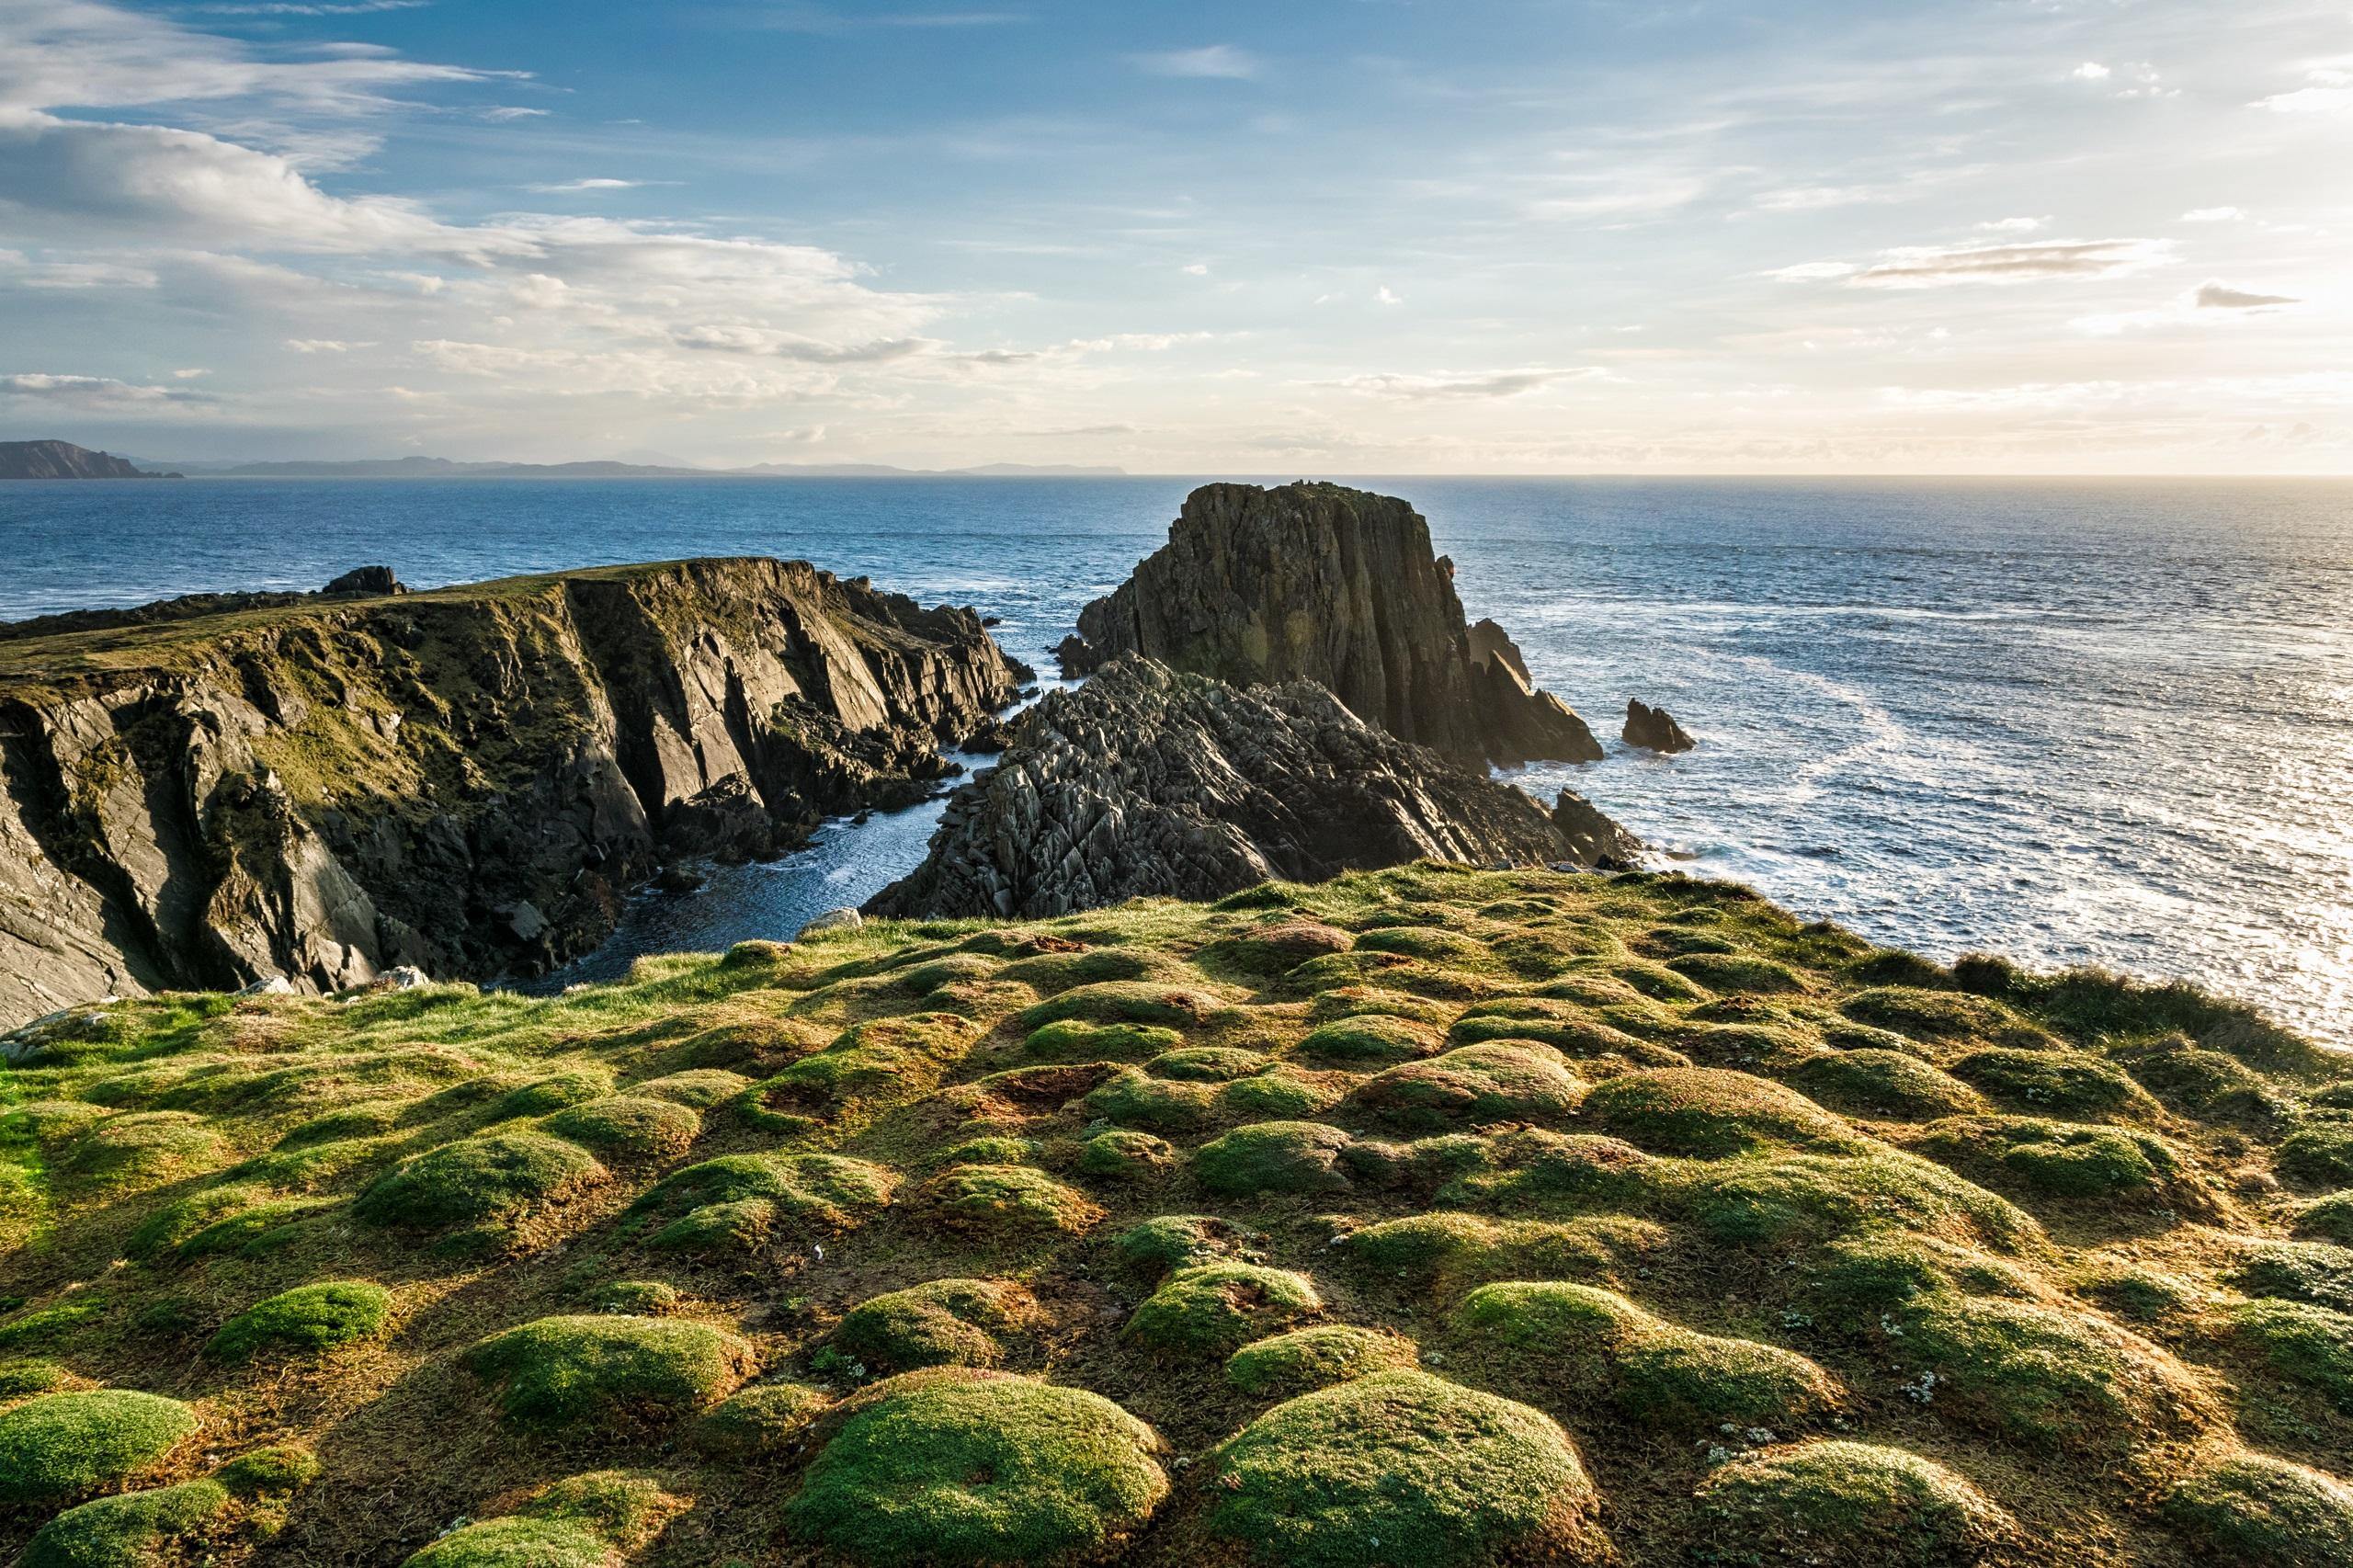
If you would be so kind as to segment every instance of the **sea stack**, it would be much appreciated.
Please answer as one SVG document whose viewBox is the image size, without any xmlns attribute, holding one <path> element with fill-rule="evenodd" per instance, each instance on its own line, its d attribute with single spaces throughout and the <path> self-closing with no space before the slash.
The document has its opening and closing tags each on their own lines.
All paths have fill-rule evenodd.
<svg viewBox="0 0 2353 1568">
<path fill-rule="evenodd" d="M 1534 687 L 1510 639 L 1492 621 L 1470 629 L 1454 588 L 1451 563 L 1433 554 L 1427 521 L 1404 501 L 1335 484 L 1302 483 L 1273 488 L 1237 483 L 1205 484 L 1188 495 L 1164 547 L 1138 565 L 1128 583 L 1080 612 L 1077 636 L 1060 650 L 1066 674 L 1085 674 L 1123 652 L 1241 686 L 1307 680 L 1325 687 L 1364 722 L 1470 767 L 1511 766 L 1532 760 L 1594 761 L 1605 754 L 1586 722 L 1561 699 Z"/>
<path fill-rule="evenodd" d="M 1621 737 L 1627 744 L 1665 754 L 1675 754 L 1693 750 L 1697 744 L 1665 709 L 1647 705 L 1637 699 L 1629 699 Z"/>
</svg>

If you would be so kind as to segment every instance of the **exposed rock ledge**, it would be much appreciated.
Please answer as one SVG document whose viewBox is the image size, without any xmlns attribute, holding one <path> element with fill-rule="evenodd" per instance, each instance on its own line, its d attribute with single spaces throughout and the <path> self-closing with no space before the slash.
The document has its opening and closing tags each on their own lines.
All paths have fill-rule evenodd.
<svg viewBox="0 0 2353 1568">
<path fill-rule="evenodd" d="M 1530 760 L 1595 761 L 1606 755 L 1585 721 L 1558 698 L 1533 687 L 1517 649 L 1492 620 L 1468 629 L 1448 560 L 1434 556 L 1426 520 L 1404 501 L 1328 483 L 1297 483 L 1273 488 L 1213 483 L 1188 495 L 1164 547 L 1143 562 L 1117 591 L 1081 610 L 1077 633 L 1060 651 L 1066 674 L 1084 674 L 1121 653 L 1136 653 L 1241 686 L 1305 679 L 1325 686 L 1364 721 L 1465 764 L 1515 766 Z"/>
<path fill-rule="evenodd" d="M 0 1028 L 77 1000 L 169 988 L 232 989 L 278 973 L 306 991 L 354 984 L 403 963 L 447 979 L 540 970 L 585 950 L 611 930 L 624 892 L 676 856 L 762 854 L 788 846 L 827 813 L 917 798 L 942 771 L 937 748 L 982 726 L 1029 674 L 1000 652 L 970 609 L 932 608 L 799 563 L 747 558 L 606 569 L 354 602 L 324 601 L 175 624 L 0 642 Z"/>
<path fill-rule="evenodd" d="M 1488 866 L 1631 861 L 1641 845 L 1569 791 L 1552 815 L 1528 795 L 1366 723 L 1324 687 L 1306 681 L 1245 689 L 1130 655 L 1108 664 L 1083 688 L 1052 693 L 1020 719 L 1000 763 L 958 788 L 921 867 L 864 906 L 874 915 L 1035 918 L 1152 895 L 1207 900 L 1274 878 L 1305 881 L 1427 858 Z"/>
</svg>

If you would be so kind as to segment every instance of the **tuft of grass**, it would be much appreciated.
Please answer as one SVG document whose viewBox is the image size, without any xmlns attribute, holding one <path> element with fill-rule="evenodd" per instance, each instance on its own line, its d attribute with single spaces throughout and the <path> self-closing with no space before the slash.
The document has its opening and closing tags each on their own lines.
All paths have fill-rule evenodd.
<svg viewBox="0 0 2353 1568">
<path fill-rule="evenodd" d="M 1552 1049 L 1495 1041 L 1457 1048 L 1427 1060 L 1392 1066 L 1359 1084 L 1350 1101 L 1365 1112 L 1400 1130 L 1435 1131 L 1452 1126 L 1483 1126 L 1503 1121 L 1544 1121 L 1573 1113 L 1585 1092 L 1585 1084 L 1566 1069 Z"/>
<path fill-rule="evenodd" d="M 2144 1117 L 2156 1109 L 2155 1102 L 2120 1067 L 2084 1052 L 2055 1050 L 1995 1048 L 1972 1051 L 1953 1062 L 1950 1074 L 1996 1100 L 2019 1109 L 2077 1118 L 2123 1113 Z"/>
<path fill-rule="evenodd" d="M 943 1278 L 872 1298 L 846 1313 L 831 1337 L 834 1346 L 873 1369 L 888 1373 L 939 1365 L 994 1367 L 1002 1360 L 1001 1335 L 1014 1330 L 1033 1308 L 1027 1290 L 1007 1282 L 966 1278 Z"/>
<path fill-rule="evenodd" d="M 2353 1415 L 2353 1315 L 2304 1302 L 2260 1300 L 2239 1307 L 2231 1313 L 2232 1327 L 2263 1353 L 2275 1371 L 2290 1382 L 2313 1390 L 2342 1411 Z"/>
<path fill-rule="evenodd" d="M 728 1462 L 780 1457 L 832 1403 L 832 1396 L 824 1389 L 800 1382 L 774 1382 L 746 1386 L 705 1412 L 692 1429 L 692 1439 L 698 1449 Z"/>
<path fill-rule="evenodd" d="M 1115 1256 L 1128 1270 L 1156 1280 L 1179 1268 L 1231 1257 L 1251 1262 L 1265 1239 L 1254 1232 L 1213 1215 L 1167 1215 L 1146 1220 L 1123 1233 L 1112 1244 Z"/>
<path fill-rule="evenodd" d="M 1346 1188 L 1349 1182 L 1338 1165 L 1338 1156 L 1350 1141 L 1346 1133 L 1325 1123 L 1280 1119 L 1241 1127 L 1193 1152 L 1193 1176 L 1207 1191 L 1222 1196 L 1245 1197 L 1268 1193 L 1324 1193 Z"/>
<path fill-rule="evenodd" d="M 1167 1142 L 1139 1131 L 1112 1130 L 1095 1135 L 1081 1145 L 1075 1167 L 1081 1175 L 1105 1178 L 1119 1178 L 1141 1176 L 1172 1165 L 1179 1156 Z"/>
<path fill-rule="evenodd" d="M 2353 1186 L 2353 1122 L 2316 1122 L 2295 1131 L 2280 1143 L 2275 1158 L 2275 1167 L 2281 1177 L 2309 1186 L 2338 1187 Z"/>
<path fill-rule="evenodd" d="M 611 1314 L 548 1317 L 492 1335 L 466 1352 L 467 1364 L 479 1376 L 500 1386 L 500 1412 L 509 1421 L 539 1426 L 675 1418 L 710 1403 L 743 1381 L 755 1364 L 751 1346 L 739 1336 L 708 1324 L 675 1318 L 631 1318 Z"/>
<path fill-rule="evenodd" d="M 1383 1066 L 1438 1054 L 1444 1038 L 1434 1025 L 1412 1018 L 1365 1012 L 1322 1024 L 1302 1037 L 1295 1049 L 1300 1058 L 1321 1065 L 1336 1067 Z"/>
<path fill-rule="evenodd" d="M 402 1568 L 608 1568 L 651 1540 L 667 1519 L 686 1506 L 683 1500 L 666 1494 L 653 1477 L 614 1471 L 577 1476 L 552 1484 L 511 1515 L 457 1528 L 407 1559 Z"/>
<path fill-rule="evenodd" d="M 422 1230 L 443 1229 L 511 1217 L 538 1207 L 553 1204 L 608 1179 L 607 1168 L 578 1145 L 538 1132 L 514 1131 L 467 1139 L 442 1145 L 408 1160 L 368 1187 L 354 1206 L 358 1216 L 379 1224 Z"/>
<path fill-rule="evenodd" d="M 1832 1562 L 1859 1568 L 1975 1568 L 2017 1545 L 2018 1530 L 2009 1517 L 1963 1477 L 1927 1458 L 1901 1449 L 1850 1440 L 1822 1440 L 1742 1455 L 1711 1472 L 1698 1492 L 1697 1533 L 1723 1561 L 1779 1559 Z"/>
<path fill-rule="evenodd" d="M 673 1159 L 686 1153 L 702 1129 L 699 1114 L 687 1106 L 648 1096 L 634 1094 L 602 1096 L 577 1104 L 548 1119 L 546 1131 L 585 1148 L 610 1163 L 637 1163 Z"/>
<path fill-rule="evenodd" d="M 1923 1119 L 1974 1114 L 1989 1108 L 1982 1095 L 1940 1069 L 1897 1050 L 1864 1048 L 1813 1056 L 1790 1072 L 1789 1083 L 1818 1104 L 1847 1114 L 1885 1119 Z"/>
<path fill-rule="evenodd" d="M 1328 1324 L 1306 1327 L 1253 1342 L 1233 1352 L 1224 1366 L 1227 1381 L 1249 1396 L 1285 1399 L 1317 1389 L 1381 1372 L 1415 1368 L 1419 1353 L 1414 1342 L 1397 1335 L 1352 1325 Z"/>
<path fill-rule="evenodd" d="M 1102 1219 L 1104 1210 L 1080 1193 L 1032 1167 L 1023 1165 L 964 1165 L 949 1167 L 926 1184 L 925 1200 L 941 1224 L 956 1232 L 1017 1242 L 1058 1234 L 1084 1233 Z"/>
<path fill-rule="evenodd" d="M 2269 1297 L 2313 1303 L 2353 1313 L 2353 1249 L 2318 1242 L 2263 1242 L 2252 1248 L 2229 1275 L 2231 1282 L 2250 1296 Z"/>
<path fill-rule="evenodd" d="M 1043 1025 L 1030 1031 L 1024 1040 L 1025 1052 L 1061 1061 L 1132 1061 L 1154 1056 L 1182 1045 L 1184 1037 L 1176 1029 L 1162 1026 L 1120 1022 L 1103 1024 L 1068 1017 Z"/>
<path fill-rule="evenodd" d="M 1360 1378 L 1279 1404 L 1221 1446 L 1214 1457 L 1216 1506 L 1206 1525 L 1211 1533 L 1243 1547 L 1254 1561 L 1293 1568 L 1442 1568 L 1525 1561 L 1570 1564 L 1605 1562 L 1608 1549 L 1592 1522 L 1596 1494 L 1574 1448 L 1558 1426 L 1535 1410 L 1417 1371 L 1395 1370 Z"/>
<path fill-rule="evenodd" d="M 57 1504 L 120 1482 L 158 1460 L 199 1427 L 195 1412 L 178 1401 L 130 1390 L 102 1389 L 46 1394 L 0 1413 L 0 1504 Z"/>
<path fill-rule="evenodd" d="M 1093 1560 L 1113 1550 L 1148 1519 L 1168 1491 L 1156 1433 L 1115 1404 L 1093 1392 L 1004 1375 L 931 1372 L 889 1381 L 869 1391 L 813 1462 L 783 1512 L 794 1536 L 865 1564 L 927 1563 L 957 1568 L 1017 1562 L 1046 1564 Z"/>
<path fill-rule="evenodd" d="M 369 1280 L 336 1280 L 303 1285 L 271 1297 L 230 1318 L 208 1343 L 205 1354 L 215 1360 L 233 1365 L 265 1353 L 316 1354 L 348 1345 L 380 1340 L 389 1332 L 392 1300 L 390 1290 Z"/>
<path fill-rule="evenodd" d="M 2215 1560 L 2258 1568 L 2335 1568 L 2353 1559 L 2353 1486 L 2308 1467 L 2260 1454 L 2241 1451 L 2206 1468 L 2178 1483 L 2162 1505 L 2165 1518 Z"/>
<path fill-rule="evenodd" d="M 1122 1333 L 1130 1342 L 1150 1351 L 1187 1356 L 1228 1355 L 1246 1342 L 1321 1310 L 1324 1304 L 1312 1281 L 1299 1273 L 1240 1262 L 1218 1262 L 1179 1268 L 1134 1311 Z"/>
<path fill-rule="evenodd" d="M 205 1533 L 231 1506 L 230 1491 L 215 1480 L 198 1480 L 153 1490 L 119 1494 L 84 1504 L 54 1517 L 32 1537 L 21 1560 L 22 1568 L 122 1568 L 163 1561 L 166 1550 Z"/>
<path fill-rule="evenodd" d="M 1805 1420 L 1833 1410 L 1842 1400 L 1839 1386 L 1823 1369 L 1802 1355 L 1752 1340 L 1703 1335 L 1657 1317 L 1614 1291 L 1572 1283 L 1512 1282 L 1483 1286 L 1465 1298 L 1451 1321 L 1467 1345 L 1522 1389 L 1575 1400 L 1597 1397 L 1613 1400 L 1631 1418 L 1668 1423 L 1696 1432 L 1725 1422 L 1745 1426 Z"/>
<path fill-rule="evenodd" d="M 1834 1149 L 1855 1144 L 1858 1137 L 1838 1119 L 1792 1090 L 1744 1073 L 1697 1067 L 1651 1070 L 1622 1074 L 1599 1084 L 1584 1101 L 1583 1115 L 1599 1129 L 1654 1153 L 1714 1159 L 1746 1153 L 1772 1143 Z"/>
</svg>

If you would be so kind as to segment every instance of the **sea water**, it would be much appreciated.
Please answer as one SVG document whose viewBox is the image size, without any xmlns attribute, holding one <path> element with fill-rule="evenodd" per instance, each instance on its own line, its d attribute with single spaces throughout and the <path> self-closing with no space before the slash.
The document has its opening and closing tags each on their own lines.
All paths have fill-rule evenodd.
<svg viewBox="0 0 2353 1568">
<path fill-rule="evenodd" d="M 1538 766 L 1509 776 L 1541 794 L 1574 787 L 1691 871 L 1745 881 L 1794 909 L 1944 958 L 1977 948 L 2042 964 L 2094 962 L 2247 996 L 2321 1038 L 2353 1046 L 2353 483 L 2333 482 L 1496 480 L 1403 478 L 1358 483 L 1408 498 L 1427 515 L 1471 617 L 1494 616 L 1518 640 L 1534 676 L 1586 714 L 1611 754 L 1588 767 Z M 0 485 L 0 619 L 208 589 L 315 586 L 354 564 L 386 562 L 415 586 L 588 564 L 720 553 L 793 555 L 925 599 L 978 606 L 1011 652 L 1051 673 L 1044 650 L 1163 539 L 1191 479 L 1051 480 L 222 481 Z M 722 869 L 699 894 L 640 899 L 620 936 L 563 978 L 609 977 L 637 953 L 789 935 L 812 913 L 859 901 L 919 860 L 938 803 L 827 826 L 807 848 L 774 865 Z M 1701 744 L 1674 759 L 1627 749 L 1615 737 L 1628 697 L 1667 706 Z"/>
</svg>

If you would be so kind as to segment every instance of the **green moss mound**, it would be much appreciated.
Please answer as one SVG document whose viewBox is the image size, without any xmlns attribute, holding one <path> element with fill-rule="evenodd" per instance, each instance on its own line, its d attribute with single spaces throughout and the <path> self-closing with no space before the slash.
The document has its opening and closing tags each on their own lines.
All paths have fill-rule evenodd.
<svg viewBox="0 0 2353 1568">
<path fill-rule="evenodd" d="M 222 1363 L 242 1363 L 265 1353 L 316 1354 L 349 1345 L 381 1340 L 389 1331 L 393 1297 L 384 1287 L 367 1281 L 341 1280 L 307 1284 L 273 1296 L 229 1319 L 206 1346 L 206 1355 Z"/>
<path fill-rule="evenodd" d="M 1133 1312 L 1123 1333 L 1131 1342 L 1149 1350 L 1181 1355 L 1226 1354 L 1275 1328 L 1321 1310 L 1322 1301 L 1312 1281 L 1298 1273 L 1245 1263 L 1213 1263 L 1184 1268 L 1174 1273 Z"/>
<path fill-rule="evenodd" d="M 1115 1179 L 1140 1176 L 1173 1165 L 1179 1156 L 1168 1142 L 1151 1134 L 1127 1130 L 1115 1130 L 1095 1135 L 1081 1145 L 1075 1166 L 1080 1175 Z"/>
<path fill-rule="evenodd" d="M 509 1516 L 457 1528 L 407 1559 L 403 1568 L 612 1568 L 625 1554 L 646 1543 L 684 1504 L 665 1492 L 654 1478 L 620 1471 L 599 1471 L 558 1482 Z"/>
<path fill-rule="evenodd" d="M 747 1386 L 709 1410 L 695 1424 L 691 1439 L 699 1450 L 727 1461 L 780 1457 L 833 1403 L 827 1391 L 807 1383 L 779 1382 Z"/>
<path fill-rule="evenodd" d="M 1526 1392 L 1574 1398 L 1608 1397 L 1632 1418 L 1670 1423 L 1697 1432 L 1728 1422 L 1740 1426 L 1801 1421 L 1824 1415 L 1838 1404 L 1842 1391 L 1824 1369 L 1803 1355 L 1748 1339 L 1704 1335 L 1663 1320 L 1613 1291 L 1573 1283 L 1509 1282 L 1483 1287 L 1468 1295 L 1454 1314 L 1453 1324 L 1470 1346 Z"/>
<path fill-rule="evenodd" d="M 572 1107 L 549 1119 L 546 1131 L 586 1148 L 606 1160 L 620 1163 L 674 1159 L 686 1153 L 701 1130 L 701 1118 L 694 1109 L 673 1101 L 640 1095 L 601 1096 Z"/>
<path fill-rule="evenodd" d="M 1207 1191 L 1222 1196 L 1322 1193 L 1346 1188 L 1349 1182 L 1338 1165 L 1338 1156 L 1350 1141 L 1341 1130 L 1320 1122 L 1282 1120 L 1258 1123 L 1240 1128 L 1195 1151 L 1192 1165 L 1194 1176 Z"/>
<path fill-rule="evenodd" d="M 952 1230 L 985 1237 L 1022 1240 L 1085 1232 L 1101 1220 L 1104 1210 L 1081 1193 L 1027 1165 L 954 1165 L 927 1183 L 925 1199 L 941 1224 Z"/>
<path fill-rule="evenodd" d="M 354 1206 L 358 1216 L 379 1224 L 420 1229 L 441 1229 L 513 1216 L 540 1205 L 555 1203 L 608 1178 L 607 1169 L 589 1153 L 573 1142 L 537 1132 L 517 1131 L 493 1134 L 446 1144 L 408 1160 L 368 1188 Z"/>
<path fill-rule="evenodd" d="M 1987 1108 L 1980 1093 L 1934 1066 L 1899 1051 L 1866 1048 L 1813 1056 L 1788 1074 L 1790 1085 L 1822 1106 L 1847 1114 L 1883 1119 L 1923 1119 L 1972 1114 Z"/>
<path fill-rule="evenodd" d="M 708 1405 L 741 1382 L 755 1364 L 751 1346 L 739 1336 L 708 1324 L 682 1320 L 576 1314 L 540 1319 L 487 1338 L 467 1352 L 466 1362 L 477 1375 L 500 1386 L 500 1412 L 509 1421 L 534 1426 L 673 1418 Z"/>
<path fill-rule="evenodd" d="M 2259 1454 L 2239 1453 L 2182 1482 L 2165 1501 L 2164 1513 L 2182 1534 L 2217 1560 L 2258 1568 L 2335 1568 L 2353 1559 L 2353 1486 L 2307 1467 Z"/>
<path fill-rule="evenodd" d="M 1381 1221 L 1349 1234 L 1342 1254 L 1353 1272 L 1408 1292 L 1454 1296 L 1475 1283 L 1496 1280 L 1560 1278 L 1608 1281 L 1621 1264 L 1664 1241 L 1664 1233 L 1654 1224 L 1627 1216 L 1589 1216 L 1565 1221 L 1526 1220 L 1492 1221 L 1474 1213 L 1439 1210 Z"/>
<path fill-rule="evenodd" d="M 897 1185 L 894 1172 L 872 1163 L 831 1154 L 728 1154 L 676 1171 L 652 1187 L 632 1204 L 623 1222 L 630 1233 L 643 1234 L 656 1248 L 694 1254 L 742 1249 L 779 1232 L 798 1236 L 832 1233 L 852 1229 L 889 1204 Z"/>
<path fill-rule="evenodd" d="M 1444 1037 L 1430 1024 L 1405 1017 L 1369 1013 L 1342 1017 L 1315 1028 L 1301 1039 L 1295 1051 L 1303 1060 L 1318 1065 L 1336 1067 L 1383 1066 L 1438 1054 Z"/>
<path fill-rule="evenodd" d="M 1699 1493 L 1699 1533 L 1714 1550 L 1735 1561 L 1738 1554 L 1852 1564 L 1854 1568 L 1974 1568 L 1998 1562 L 2023 1562 L 2013 1521 L 1967 1480 L 1934 1461 L 1903 1450 L 1854 1441 L 1824 1440 L 1742 1456 L 1711 1472 Z"/>
<path fill-rule="evenodd" d="M 195 1413 L 178 1401 L 134 1391 L 106 1389 L 47 1394 L 0 1413 L 0 1504 L 53 1504 L 81 1496 L 119 1482 L 160 1459 L 199 1427 Z"/>
<path fill-rule="evenodd" d="M 1720 1159 L 1747 1153 L 1775 1142 L 1802 1146 L 1836 1147 L 1855 1143 L 1855 1135 L 1836 1118 L 1794 1091 L 1743 1073 L 1704 1068 L 1671 1068 L 1627 1074 L 1602 1082 L 1586 1099 L 1582 1114 L 1597 1128 L 1655 1153 Z"/>
<path fill-rule="evenodd" d="M 1114 1253 L 1120 1264 L 1132 1272 L 1155 1280 L 1178 1268 L 1221 1259 L 1238 1258 L 1247 1262 L 1265 1239 L 1256 1233 L 1214 1215 L 1165 1215 L 1146 1221 L 1123 1233 L 1114 1243 Z"/>
<path fill-rule="evenodd" d="M 1355 1106 L 1388 1125 L 1408 1131 L 1435 1131 L 1452 1126 L 1483 1126 L 1503 1121 L 1545 1121 L 1564 1117 L 1574 1110 L 1586 1088 L 1550 1048 L 1492 1042 L 1458 1048 L 1430 1059 L 1387 1068 L 1360 1085 L 1351 1097 Z"/>
<path fill-rule="evenodd" d="M 2257 1301 L 2237 1308 L 2230 1314 L 2233 1330 L 2263 1355 L 2272 1369 L 2288 1381 L 2312 1390 L 2340 1410 L 2353 1415 L 2353 1315 L 2313 1304 L 2280 1301 Z"/>
<path fill-rule="evenodd" d="M 1360 1568 L 1364 1563 L 1430 1568 L 1518 1562 L 1601 1562 L 1608 1550 L 1591 1521 L 1596 1494 L 1578 1455 L 1561 1427 L 1535 1410 L 1413 1370 L 1368 1376 L 1277 1405 L 1221 1447 L 1215 1457 L 1216 1501 L 1207 1529 L 1246 1551 L 1254 1562 L 1309 1568 Z"/>
<path fill-rule="evenodd" d="M 22 1557 L 22 1568 L 123 1568 L 162 1561 L 165 1549 L 202 1534 L 230 1506 L 230 1493 L 218 1482 L 201 1479 L 155 1490 L 122 1494 L 85 1503 L 53 1518 L 34 1536 Z"/>
<path fill-rule="evenodd" d="M 2121 1068 L 2086 1053 L 2052 1050 L 1989 1049 L 1964 1055 L 1951 1064 L 1951 1074 L 2001 1102 L 2019 1109 L 2079 1118 L 2125 1112 L 2143 1114 L 2156 1109 L 2154 1103 Z"/>
<path fill-rule="evenodd" d="M 1415 1343 L 1399 1335 L 1351 1325 L 1329 1324 L 1307 1327 L 1247 1344 L 1229 1357 L 1224 1371 L 1228 1381 L 1247 1395 L 1282 1399 L 1374 1373 L 1415 1368 L 1419 1358 Z"/>
<path fill-rule="evenodd" d="M 784 1516 L 796 1539 L 808 1540 L 863 1563 L 964 1565 L 1079 1562 L 1102 1558 L 1146 1521 L 1169 1490 L 1154 1431 L 1100 1395 L 1021 1378 L 921 1374 L 877 1385 L 812 1461 Z"/>
<path fill-rule="evenodd" d="M 1023 1049 L 1030 1054 L 1060 1060 L 1090 1061 L 1132 1061 L 1154 1056 L 1182 1045 L 1184 1037 L 1175 1028 L 1155 1025 L 1130 1023 L 1100 1023 L 1067 1017 L 1040 1026 L 1026 1037 Z"/>
<path fill-rule="evenodd" d="M 895 1372 L 938 1365 L 994 1367 L 1002 1359 L 1000 1336 L 1013 1330 L 1031 1309 L 1027 1291 L 1007 1282 L 966 1278 L 943 1278 L 870 1299 L 847 1313 L 831 1336 L 835 1348 L 880 1372 Z"/>
<path fill-rule="evenodd" d="M 2313 1187 L 2353 1187 L 2353 1122 L 2322 1122 L 2297 1130 L 2280 1144 L 2275 1161 L 2276 1170 L 2285 1178 Z"/>
</svg>

